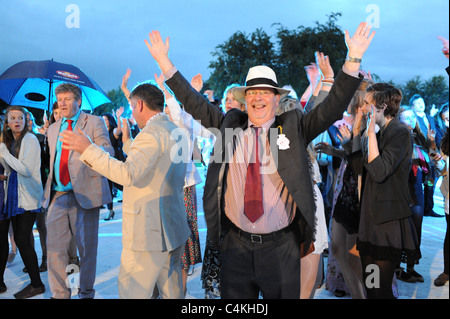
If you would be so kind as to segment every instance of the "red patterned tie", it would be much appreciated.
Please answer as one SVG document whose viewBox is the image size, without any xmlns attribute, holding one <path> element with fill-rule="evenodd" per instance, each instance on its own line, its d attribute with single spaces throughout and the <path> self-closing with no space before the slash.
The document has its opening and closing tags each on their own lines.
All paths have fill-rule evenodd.
<svg viewBox="0 0 450 319">
<path fill-rule="evenodd" d="M 256 222 L 264 213 L 263 204 L 263 196 L 261 179 L 260 170 L 260 164 L 259 155 L 258 144 L 259 127 L 252 127 L 255 131 L 254 153 L 255 161 L 251 161 L 248 166 L 247 170 L 247 174 L 245 187 L 244 204 L 244 213 L 247 217 L 252 223 Z"/>
<path fill-rule="evenodd" d="M 65 186 L 70 182 L 70 177 L 68 168 L 68 164 L 69 150 L 67 149 L 62 149 L 61 151 L 60 166 L 60 175 L 59 175 L 61 183 Z M 68 125 L 67 130 L 73 131 L 72 130 L 72 124 L 73 120 L 67 120 Z M 68 144 L 64 144 L 62 145 L 66 145 Z"/>
</svg>

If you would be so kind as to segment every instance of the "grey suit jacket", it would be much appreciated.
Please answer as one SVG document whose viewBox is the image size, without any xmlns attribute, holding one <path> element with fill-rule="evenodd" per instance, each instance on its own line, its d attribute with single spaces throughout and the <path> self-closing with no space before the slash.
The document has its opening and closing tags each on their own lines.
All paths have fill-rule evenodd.
<svg viewBox="0 0 450 319">
<path fill-rule="evenodd" d="M 180 131 L 173 131 L 178 128 L 174 123 L 170 122 L 166 116 L 156 116 L 146 125 L 136 137 L 134 141 L 128 140 L 124 145 L 124 151 L 128 154 L 125 162 L 119 161 L 109 156 L 96 145 L 89 146 L 83 153 L 80 158 L 85 164 L 114 182 L 123 185 L 123 219 L 122 223 L 123 247 L 135 251 L 171 251 L 185 244 L 190 232 L 187 222 L 183 193 L 186 170 L 186 162 L 175 158 L 178 148 L 175 138 L 179 136 Z M 172 137 L 172 132 L 176 132 Z"/>
<path fill-rule="evenodd" d="M 74 194 L 80 206 L 86 209 L 91 209 L 112 202 L 112 198 L 107 179 L 82 163 L 79 158 L 80 154 L 70 150 L 69 157 L 69 163 L 68 167 Z M 104 120 L 100 116 L 91 115 L 81 112 L 80 116 L 74 129 L 77 133 L 79 127 L 89 136 L 93 143 L 97 144 L 110 154 L 114 154 Z M 50 162 L 50 169 L 48 178 L 45 186 L 42 204 L 43 208 L 48 208 L 51 200 L 53 179 L 54 177 L 54 165 L 56 153 L 56 147 L 62 120 L 62 118 L 50 126 L 47 133 Z"/>
</svg>

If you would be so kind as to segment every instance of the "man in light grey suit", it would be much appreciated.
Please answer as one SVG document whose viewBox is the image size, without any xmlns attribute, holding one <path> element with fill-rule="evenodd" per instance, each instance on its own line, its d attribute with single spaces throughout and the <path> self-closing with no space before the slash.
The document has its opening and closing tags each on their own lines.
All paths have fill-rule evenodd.
<svg viewBox="0 0 450 319">
<path fill-rule="evenodd" d="M 68 252 L 71 239 L 74 235 L 80 256 L 79 291 L 79 298 L 94 298 L 95 292 L 93 287 L 95 281 L 98 239 L 99 213 L 100 207 L 104 204 L 112 202 L 107 179 L 83 164 L 77 152 L 67 151 L 62 148 L 62 143 L 59 139 L 60 132 L 67 129 L 82 129 L 92 140 L 96 144 L 111 154 L 114 154 L 104 120 L 100 117 L 87 114 L 80 110 L 82 94 L 79 87 L 69 83 L 63 83 L 57 87 L 55 91 L 60 111 L 63 117 L 49 127 L 47 133 L 50 162 L 50 171 L 46 184 L 42 204 L 43 208 L 48 208 L 47 218 L 48 272 L 49 285 L 52 293 L 52 298 L 59 299 L 68 299 L 71 295 L 70 286 L 67 280 Z"/>
<path fill-rule="evenodd" d="M 127 121 L 123 120 L 124 130 L 124 150 L 127 154 L 126 162 L 121 162 L 111 157 L 99 147 L 90 141 L 89 137 L 81 130 L 72 132 L 64 130 L 62 137 L 68 148 L 81 153 L 80 159 L 89 167 L 111 180 L 124 186 L 123 197 L 123 247 L 118 282 L 120 298 L 150 298 L 156 284 L 162 298 L 183 298 L 180 258 L 190 231 L 187 224 L 183 198 L 183 190 L 187 159 L 172 157 L 179 156 L 179 148 L 175 138 L 180 137 L 187 139 L 168 118 L 163 112 L 164 106 L 164 96 L 161 90 L 151 84 L 141 84 L 134 89 L 130 96 L 130 100 L 133 116 L 141 130 L 134 140 L 130 139 Z"/>
</svg>

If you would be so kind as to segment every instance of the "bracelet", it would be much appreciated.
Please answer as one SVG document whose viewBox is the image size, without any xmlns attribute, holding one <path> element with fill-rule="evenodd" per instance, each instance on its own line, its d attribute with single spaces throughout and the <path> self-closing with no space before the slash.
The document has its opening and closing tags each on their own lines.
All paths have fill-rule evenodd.
<svg viewBox="0 0 450 319">
<path fill-rule="evenodd" d="M 362 58 L 353 57 L 347 56 L 346 59 L 346 61 L 358 63 L 361 63 L 362 62 Z"/>
<path fill-rule="evenodd" d="M 325 79 L 321 81 L 323 82 L 321 83 L 332 83 L 330 84 L 334 83 L 334 79 L 330 79 L 330 80 Z"/>
</svg>

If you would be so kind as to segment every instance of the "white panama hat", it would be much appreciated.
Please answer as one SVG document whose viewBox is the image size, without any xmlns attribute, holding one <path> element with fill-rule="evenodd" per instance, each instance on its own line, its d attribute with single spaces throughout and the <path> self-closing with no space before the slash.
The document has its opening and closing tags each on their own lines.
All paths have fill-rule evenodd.
<svg viewBox="0 0 450 319">
<path fill-rule="evenodd" d="M 245 86 L 233 88 L 233 95 L 235 99 L 244 104 L 245 104 L 245 91 L 252 88 L 271 88 L 276 90 L 280 94 L 282 98 L 288 95 L 290 91 L 283 89 L 278 86 L 277 79 L 274 71 L 270 68 L 266 66 L 261 65 L 250 68 L 247 75 L 246 80 Z"/>
</svg>

